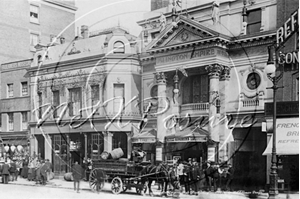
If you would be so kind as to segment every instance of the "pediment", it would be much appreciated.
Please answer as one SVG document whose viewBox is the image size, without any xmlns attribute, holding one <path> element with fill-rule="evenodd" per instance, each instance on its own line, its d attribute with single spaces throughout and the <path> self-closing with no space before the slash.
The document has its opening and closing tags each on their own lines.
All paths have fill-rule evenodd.
<svg viewBox="0 0 300 199">
<path fill-rule="evenodd" d="M 218 37 L 221 35 L 219 33 L 206 27 L 202 25 L 198 22 L 187 18 L 182 16 L 180 16 L 179 18 L 178 16 L 176 23 L 169 24 L 156 38 L 155 40 L 154 40 L 148 45 L 147 50 L 151 50 L 157 48 L 165 47 L 174 45 L 187 43 L 216 37 Z"/>
</svg>

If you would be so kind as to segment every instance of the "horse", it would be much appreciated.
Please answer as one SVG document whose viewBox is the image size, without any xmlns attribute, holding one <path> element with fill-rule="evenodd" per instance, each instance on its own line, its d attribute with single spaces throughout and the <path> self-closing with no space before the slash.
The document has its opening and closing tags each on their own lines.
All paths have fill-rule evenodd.
<svg viewBox="0 0 300 199">
<path fill-rule="evenodd" d="M 173 179 L 172 173 L 173 173 L 170 169 L 169 165 L 168 165 L 165 163 L 161 163 L 158 165 L 157 166 L 152 164 L 144 168 L 141 173 L 141 180 L 143 184 L 149 183 L 147 185 L 149 192 L 150 197 L 151 196 L 154 196 L 151 187 L 152 183 L 154 180 L 162 185 L 161 194 L 163 197 L 167 197 L 167 194 L 168 184 L 174 182 L 172 179 Z M 145 189 L 144 194 L 146 194 L 147 190 L 148 189 Z"/>
</svg>

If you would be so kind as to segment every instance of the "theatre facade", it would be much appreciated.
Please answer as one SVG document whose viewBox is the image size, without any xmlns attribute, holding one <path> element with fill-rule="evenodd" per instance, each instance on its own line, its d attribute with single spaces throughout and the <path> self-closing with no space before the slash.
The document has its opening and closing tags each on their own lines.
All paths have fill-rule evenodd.
<svg viewBox="0 0 300 199">
<path fill-rule="evenodd" d="M 220 20 L 215 24 L 208 15 L 211 10 L 211 4 L 205 4 L 187 9 L 188 15 L 177 12 L 175 7 L 172 12 L 168 12 L 169 8 L 164 9 L 164 16 L 149 12 L 149 18 L 137 23 L 143 28 L 142 37 L 144 44 L 144 49 L 142 59 L 142 97 L 149 100 L 143 101 L 144 115 L 147 111 L 147 124 L 144 129 L 157 128 L 156 160 L 165 160 L 171 162 L 179 158 L 187 161 L 188 158 L 196 158 L 198 162 L 203 163 L 209 160 L 220 163 L 231 163 L 235 169 L 235 178 L 234 183 L 236 189 L 264 189 L 266 184 L 266 177 L 267 159 L 262 154 L 267 144 L 267 136 L 262 129 L 262 124 L 265 120 L 264 115 L 264 104 L 272 100 L 272 92 L 266 88 L 271 84 L 265 75 L 264 70 L 268 56 L 267 47 L 276 40 L 276 22 L 269 19 L 276 18 L 276 13 L 271 11 L 276 9 L 276 5 L 265 1 L 256 3 L 250 7 L 240 2 L 223 2 L 220 6 Z M 247 13 L 258 11 L 261 17 L 259 27 L 254 28 L 250 26 L 244 27 L 243 10 L 248 9 Z M 264 9 L 260 8 L 264 3 Z M 161 23 L 165 19 L 165 25 Z"/>
</svg>

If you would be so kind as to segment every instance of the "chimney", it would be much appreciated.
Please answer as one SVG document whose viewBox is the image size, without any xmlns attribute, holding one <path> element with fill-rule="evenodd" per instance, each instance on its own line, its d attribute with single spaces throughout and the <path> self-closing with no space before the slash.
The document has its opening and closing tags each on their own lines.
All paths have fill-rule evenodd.
<svg viewBox="0 0 300 199">
<path fill-rule="evenodd" d="M 88 36 L 88 26 L 84 25 L 82 25 L 81 28 L 81 34 L 83 38 L 84 39 L 88 38 L 89 34 Z"/>
</svg>

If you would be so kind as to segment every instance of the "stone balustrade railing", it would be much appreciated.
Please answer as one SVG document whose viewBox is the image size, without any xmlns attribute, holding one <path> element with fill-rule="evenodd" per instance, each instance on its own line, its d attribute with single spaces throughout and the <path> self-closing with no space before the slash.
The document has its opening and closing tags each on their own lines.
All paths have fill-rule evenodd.
<svg viewBox="0 0 300 199">
<path fill-rule="evenodd" d="M 209 107 L 209 104 L 207 103 L 193 103 L 189 104 L 184 104 L 179 107 L 181 107 L 181 111 L 186 111 L 190 110 L 199 111 L 208 111 Z"/>
</svg>

